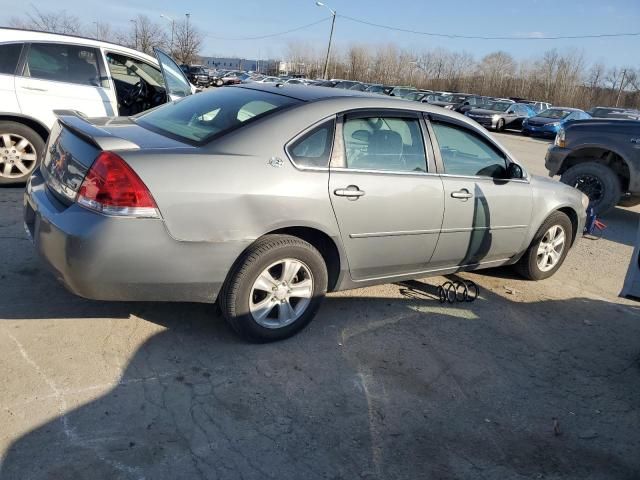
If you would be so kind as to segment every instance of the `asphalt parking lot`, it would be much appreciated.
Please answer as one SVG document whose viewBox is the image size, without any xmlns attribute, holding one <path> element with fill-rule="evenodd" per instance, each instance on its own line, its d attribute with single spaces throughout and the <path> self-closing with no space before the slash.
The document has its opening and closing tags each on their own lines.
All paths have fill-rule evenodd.
<svg viewBox="0 0 640 480">
<path fill-rule="evenodd" d="M 538 284 L 520 280 L 507 269 L 462 275 L 481 285 L 481 297 L 474 303 L 441 306 L 434 294 L 441 277 L 331 294 L 314 322 L 298 336 L 280 343 L 253 346 L 238 340 L 211 306 L 190 304 L 147 304 L 91 302 L 68 294 L 41 265 L 23 231 L 21 188 L 2 188 L 0 192 L 0 442 L 1 479 L 180 479 L 419 479 L 640 479 L 640 310 L 637 303 L 618 298 L 635 239 L 640 209 L 617 209 L 603 220 L 609 225 L 603 240 L 581 240 L 557 275 Z M 534 173 L 545 174 L 543 162 L 547 142 L 504 133 L 499 139 Z"/>
</svg>

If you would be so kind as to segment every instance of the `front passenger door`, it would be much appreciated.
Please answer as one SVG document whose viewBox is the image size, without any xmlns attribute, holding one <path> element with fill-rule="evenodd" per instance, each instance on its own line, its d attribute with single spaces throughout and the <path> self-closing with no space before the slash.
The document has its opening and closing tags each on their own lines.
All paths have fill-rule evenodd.
<svg viewBox="0 0 640 480">
<path fill-rule="evenodd" d="M 507 179 L 506 174 L 508 160 L 505 154 L 485 136 L 469 127 L 457 122 L 451 122 L 443 117 L 432 120 L 433 138 L 444 188 L 445 213 L 439 242 L 431 263 L 434 268 L 440 268 L 504 261 L 522 250 L 529 227 L 532 207 L 532 189 L 527 179 Z"/>
<path fill-rule="evenodd" d="M 442 181 L 434 170 L 433 156 L 426 153 L 422 119 L 414 112 L 373 111 L 365 113 L 350 113 L 338 120 L 329 178 L 329 194 L 347 256 L 351 277 L 355 280 L 385 277 L 422 271 L 426 270 L 437 243 L 443 216 L 443 198 Z"/>
</svg>

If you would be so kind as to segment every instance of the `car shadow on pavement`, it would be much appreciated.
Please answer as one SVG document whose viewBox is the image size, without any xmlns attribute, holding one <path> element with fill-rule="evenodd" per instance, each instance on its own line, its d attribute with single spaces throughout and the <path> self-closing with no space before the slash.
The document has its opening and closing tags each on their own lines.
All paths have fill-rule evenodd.
<svg viewBox="0 0 640 480">
<path fill-rule="evenodd" d="M 427 281 L 402 282 L 397 293 L 390 287 L 329 295 L 316 320 L 305 331 L 286 341 L 258 346 L 241 342 L 208 305 L 107 303 L 76 300 L 52 281 L 40 286 L 54 303 L 25 301 L 0 317 L 14 320 L 119 317 L 163 326 L 133 352 L 116 385 L 76 408 L 67 408 L 76 395 L 58 386 L 29 352 L 29 343 L 19 344 L 29 368 L 36 368 L 51 394 L 28 405 L 12 405 L 10 414 L 29 417 L 29 410 L 50 402 L 62 413 L 16 438 L 4 458 L 0 479 L 65 479 L 166 479 L 185 478 L 254 479 L 523 478 L 637 478 L 640 471 L 638 422 L 640 418 L 639 309 L 583 298 L 528 303 L 509 300 L 485 290 L 474 303 L 443 305 L 433 298 L 434 286 Z M 68 339 L 63 344 L 70 354 L 84 345 Z"/>
<path fill-rule="evenodd" d="M 640 219 L 640 212 L 620 207 L 618 207 L 602 216 L 601 220 L 607 227 L 602 233 L 602 238 L 621 244 L 629 246 L 635 246 Z"/>
</svg>

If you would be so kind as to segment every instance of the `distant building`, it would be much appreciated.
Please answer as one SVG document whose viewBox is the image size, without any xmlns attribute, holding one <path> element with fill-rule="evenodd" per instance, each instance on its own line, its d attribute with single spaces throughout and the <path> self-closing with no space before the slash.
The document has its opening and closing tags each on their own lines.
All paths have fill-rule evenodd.
<svg viewBox="0 0 640 480">
<path fill-rule="evenodd" d="M 205 67 L 226 70 L 234 70 L 251 71 L 272 74 L 277 70 L 279 62 L 275 60 L 259 60 L 234 57 L 202 57 L 202 63 Z"/>
</svg>

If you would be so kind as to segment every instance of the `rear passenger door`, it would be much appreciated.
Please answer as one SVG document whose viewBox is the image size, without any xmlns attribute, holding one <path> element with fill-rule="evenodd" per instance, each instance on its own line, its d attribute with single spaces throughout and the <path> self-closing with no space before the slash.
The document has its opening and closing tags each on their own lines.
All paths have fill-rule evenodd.
<svg viewBox="0 0 640 480">
<path fill-rule="evenodd" d="M 21 112 L 38 119 L 50 128 L 56 120 L 52 110 L 61 109 L 76 110 L 89 117 L 114 116 L 115 112 L 108 91 L 109 83 L 105 74 L 100 51 L 96 48 L 78 45 L 51 43 L 33 43 L 26 46 L 26 52 L 21 70 L 16 78 L 16 92 Z"/>
<path fill-rule="evenodd" d="M 443 214 L 443 192 L 441 179 L 435 173 L 435 165 L 431 151 L 425 149 L 425 127 L 422 118 L 412 112 L 377 110 L 373 111 L 348 113 L 338 119 L 329 176 L 329 195 L 338 223 L 343 244 L 347 255 L 351 277 L 355 280 L 392 276 L 426 270 L 438 240 Z"/>
</svg>

